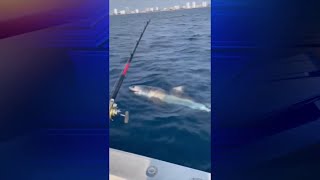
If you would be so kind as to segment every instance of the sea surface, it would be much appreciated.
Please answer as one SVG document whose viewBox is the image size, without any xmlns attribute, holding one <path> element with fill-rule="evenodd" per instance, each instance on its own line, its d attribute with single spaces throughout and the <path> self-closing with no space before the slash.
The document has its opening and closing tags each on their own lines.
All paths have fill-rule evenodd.
<svg viewBox="0 0 320 180">
<path fill-rule="evenodd" d="M 196 9 L 153 13 L 116 16 L 110 16 L 110 65 L 109 73 L 110 77 L 109 86 L 110 93 L 122 70 L 147 20 L 151 17 L 151 22 L 147 29 L 137 50 L 116 101 L 121 109 L 130 111 L 130 119 L 128 124 L 124 124 L 122 118 L 116 118 L 110 125 L 110 147 L 150 157 L 209 172 L 211 168 L 211 113 L 204 112 L 184 107 L 151 101 L 142 97 L 138 97 L 129 91 L 128 86 L 138 84 L 159 87 L 167 91 L 176 86 L 185 86 L 185 95 L 201 103 L 211 103 L 211 34 L 210 30 L 211 24 L 210 8 Z"/>
</svg>

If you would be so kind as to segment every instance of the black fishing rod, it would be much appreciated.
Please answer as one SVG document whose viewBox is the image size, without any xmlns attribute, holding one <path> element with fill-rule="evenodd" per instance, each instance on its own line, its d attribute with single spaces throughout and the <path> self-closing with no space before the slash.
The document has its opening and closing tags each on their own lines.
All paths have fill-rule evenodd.
<svg viewBox="0 0 320 180">
<path fill-rule="evenodd" d="M 129 58 L 126 63 L 124 68 L 119 78 L 114 87 L 112 94 L 110 98 L 109 105 L 109 118 L 111 121 L 113 117 L 120 113 L 120 111 L 117 107 L 117 105 L 115 102 L 115 100 L 118 94 L 122 84 L 127 74 L 130 64 L 131 63 L 137 48 L 143 36 L 146 29 L 150 22 L 150 20 L 148 20 L 137 42 L 136 43 L 134 48 Z M 125 117 L 125 123 L 127 123 L 129 118 L 129 114 L 127 110 L 125 114 L 126 115 L 120 114 L 120 115 Z"/>
</svg>

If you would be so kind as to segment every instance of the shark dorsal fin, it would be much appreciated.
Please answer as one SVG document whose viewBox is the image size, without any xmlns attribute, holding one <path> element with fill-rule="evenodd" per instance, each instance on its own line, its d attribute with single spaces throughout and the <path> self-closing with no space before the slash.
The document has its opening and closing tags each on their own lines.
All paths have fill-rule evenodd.
<svg viewBox="0 0 320 180">
<path fill-rule="evenodd" d="M 184 86 L 178 86 L 173 88 L 172 87 L 172 91 L 174 91 L 182 93 L 184 92 Z"/>
<path fill-rule="evenodd" d="M 177 96 L 181 96 L 184 92 L 184 86 L 178 86 L 173 88 L 172 87 L 171 93 Z"/>
<path fill-rule="evenodd" d="M 173 91 L 180 93 L 183 93 L 184 91 L 184 86 L 179 86 L 172 88 L 172 92 Z"/>
</svg>

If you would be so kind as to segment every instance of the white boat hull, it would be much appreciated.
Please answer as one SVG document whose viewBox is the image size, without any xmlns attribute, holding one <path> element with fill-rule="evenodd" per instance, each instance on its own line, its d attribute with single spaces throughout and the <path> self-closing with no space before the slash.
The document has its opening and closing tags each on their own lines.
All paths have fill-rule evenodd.
<svg viewBox="0 0 320 180">
<path fill-rule="evenodd" d="M 110 148 L 109 149 L 109 179 L 112 180 L 211 180 L 211 174 L 206 172 L 170 163 L 155 159 L 126 152 Z"/>
</svg>

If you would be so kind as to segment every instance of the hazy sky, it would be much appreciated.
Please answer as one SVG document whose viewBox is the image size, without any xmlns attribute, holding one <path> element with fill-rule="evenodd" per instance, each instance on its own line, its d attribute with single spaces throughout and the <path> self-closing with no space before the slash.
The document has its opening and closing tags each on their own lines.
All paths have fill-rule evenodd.
<svg viewBox="0 0 320 180">
<path fill-rule="evenodd" d="M 158 6 L 160 8 L 166 7 L 170 7 L 176 5 L 184 5 L 187 3 L 185 2 L 190 2 L 194 1 L 198 4 L 204 1 L 210 2 L 210 0 L 109 0 L 110 4 L 110 10 L 112 10 L 115 8 L 120 9 L 124 9 L 127 7 L 131 9 L 136 9 L 136 8 L 140 9 L 144 9 L 148 7 L 154 7 Z"/>
</svg>

